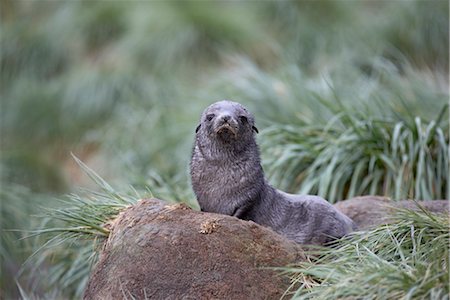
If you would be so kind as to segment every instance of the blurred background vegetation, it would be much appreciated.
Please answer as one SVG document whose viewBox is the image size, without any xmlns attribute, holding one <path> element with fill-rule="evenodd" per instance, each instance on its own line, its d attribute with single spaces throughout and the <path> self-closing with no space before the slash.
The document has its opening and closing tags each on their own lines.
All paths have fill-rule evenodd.
<svg viewBox="0 0 450 300">
<path fill-rule="evenodd" d="M 265 171 L 271 183 L 290 192 L 319 194 L 332 202 L 363 194 L 385 195 L 393 199 L 448 199 L 450 194 L 449 157 L 448 71 L 449 67 L 449 1 L 243 1 L 37 1 L 1 0 L 0 109 L 1 129 L 1 271 L 0 292 L 5 299 L 21 297 L 54 299 L 80 297 L 88 274 L 93 243 L 45 246 L 20 270 L 26 259 L 49 239 L 33 235 L 33 230 L 57 222 L 56 218 L 42 218 L 43 209 L 65 209 L 68 204 L 65 194 L 74 192 L 80 186 L 95 189 L 71 157 L 72 152 L 120 191 L 130 190 L 142 196 L 150 194 L 171 201 L 184 201 L 197 208 L 189 183 L 188 165 L 196 123 L 204 107 L 217 100 L 232 99 L 249 107 L 256 117 Z"/>
</svg>

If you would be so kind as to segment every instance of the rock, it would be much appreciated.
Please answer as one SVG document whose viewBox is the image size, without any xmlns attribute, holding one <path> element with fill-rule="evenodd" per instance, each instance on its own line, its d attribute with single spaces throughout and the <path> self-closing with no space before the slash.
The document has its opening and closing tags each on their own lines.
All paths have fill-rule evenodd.
<svg viewBox="0 0 450 300">
<path fill-rule="evenodd" d="M 223 215 L 194 211 L 181 204 L 171 205 L 156 199 L 144 199 L 120 214 L 111 224 L 111 233 L 100 254 L 99 260 L 92 273 L 84 295 L 85 299 L 272 299 L 279 299 L 289 285 L 290 280 L 269 267 L 282 267 L 305 259 L 302 247 L 270 230 L 254 223 Z"/>
<path fill-rule="evenodd" d="M 372 228 L 375 226 L 387 223 L 392 220 L 392 215 L 396 208 L 420 209 L 417 205 L 415 201 L 410 200 L 394 201 L 388 199 L 388 198 L 377 196 L 364 196 L 360 197 L 357 197 L 336 203 L 334 206 L 353 220 L 357 225 L 359 230 L 363 230 Z M 448 200 L 428 200 L 426 201 L 417 201 L 420 205 L 429 211 L 435 213 L 449 213 L 449 204 Z"/>
</svg>

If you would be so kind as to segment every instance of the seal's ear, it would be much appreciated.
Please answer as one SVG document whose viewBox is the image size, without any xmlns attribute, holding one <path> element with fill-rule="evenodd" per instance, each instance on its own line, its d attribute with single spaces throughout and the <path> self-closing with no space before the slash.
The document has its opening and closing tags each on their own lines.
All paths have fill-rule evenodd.
<svg viewBox="0 0 450 300">
<path fill-rule="evenodd" d="M 252 129 L 257 133 L 259 133 L 258 129 L 254 126 L 252 126 Z"/>
<path fill-rule="evenodd" d="M 201 126 L 201 124 L 200 124 L 196 127 L 195 132 L 197 133 L 199 130 Z"/>
</svg>

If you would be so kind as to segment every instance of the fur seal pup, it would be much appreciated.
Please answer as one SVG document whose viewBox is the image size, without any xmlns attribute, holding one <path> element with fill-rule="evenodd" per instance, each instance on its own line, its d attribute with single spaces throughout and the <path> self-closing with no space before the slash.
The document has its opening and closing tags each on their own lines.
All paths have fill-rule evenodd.
<svg viewBox="0 0 450 300">
<path fill-rule="evenodd" d="M 354 230 L 355 226 L 352 220 L 337 210 L 323 198 L 317 196 L 289 194 L 276 189 L 269 185 L 264 176 L 260 161 L 260 154 L 254 135 L 258 132 L 253 115 L 241 104 L 227 100 L 214 103 L 205 109 L 201 116 L 200 124 L 196 127 L 196 133 L 190 166 L 191 179 L 193 188 L 202 211 L 230 215 L 246 220 L 251 220 L 261 225 L 269 227 L 280 234 L 301 244 L 325 244 L 336 238 L 342 237 Z"/>
</svg>

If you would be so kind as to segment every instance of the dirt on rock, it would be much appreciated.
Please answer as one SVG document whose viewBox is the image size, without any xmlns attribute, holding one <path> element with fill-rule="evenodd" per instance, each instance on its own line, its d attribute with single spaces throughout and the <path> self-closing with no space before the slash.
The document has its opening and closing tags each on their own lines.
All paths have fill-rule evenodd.
<svg viewBox="0 0 450 300">
<path fill-rule="evenodd" d="M 110 235 L 101 252 L 99 260 L 92 273 L 84 295 L 86 299 L 279 299 L 290 283 L 288 279 L 272 268 L 285 266 L 305 259 L 304 253 L 300 245 L 286 239 L 271 230 L 250 222 L 228 216 L 194 211 L 183 205 L 169 205 L 165 202 L 155 199 L 145 199 L 121 213 L 113 223 Z"/>
<path fill-rule="evenodd" d="M 396 209 L 397 208 L 403 208 L 416 210 L 420 209 L 417 203 L 425 209 L 433 213 L 449 213 L 449 200 L 438 200 L 418 201 L 416 202 L 411 200 L 393 201 L 385 197 L 375 196 L 363 196 L 361 197 L 357 197 L 336 203 L 334 206 L 353 220 L 357 225 L 359 230 L 364 230 L 372 228 L 378 225 L 384 224 L 392 221 L 392 216 Z"/>
</svg>

